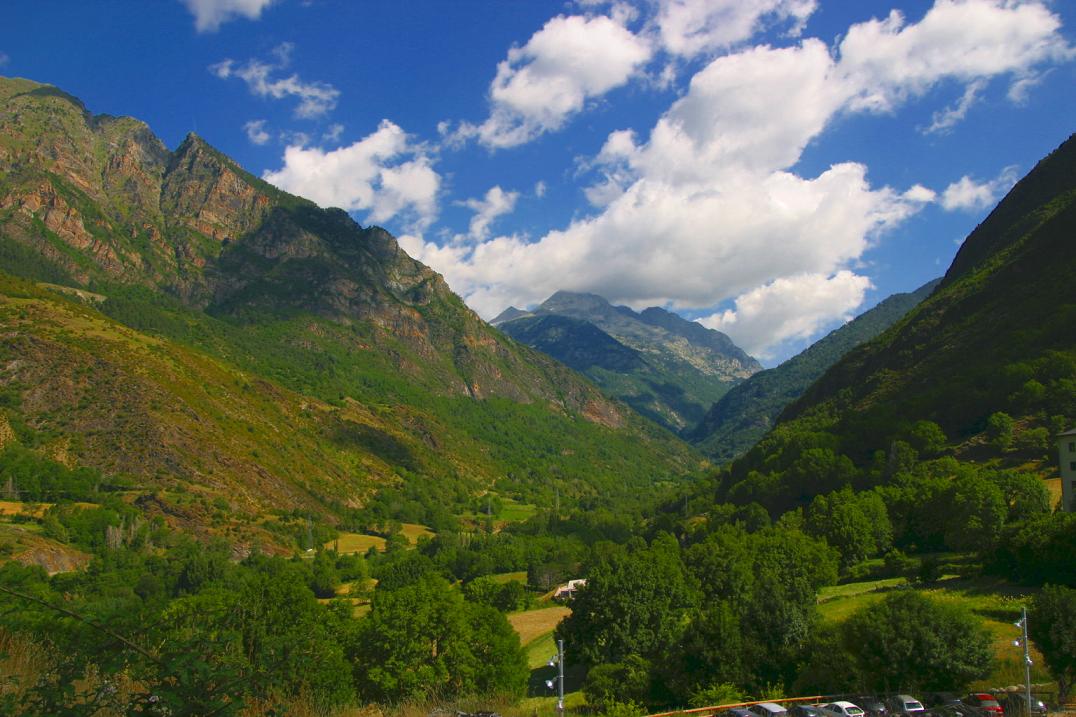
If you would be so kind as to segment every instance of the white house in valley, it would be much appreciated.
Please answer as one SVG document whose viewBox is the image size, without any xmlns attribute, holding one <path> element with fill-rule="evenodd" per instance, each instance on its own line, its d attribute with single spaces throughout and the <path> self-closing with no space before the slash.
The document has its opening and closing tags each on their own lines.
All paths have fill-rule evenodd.
<svg viewBox="0 0 1076 717">
<path fill-rule="evenodd" d="M 576 579 L 558 587 L 553 596 L 554 601 L 567 601 L 573 598 L 578 589 L 586 585 L 586 579 Z"/>
</svg>

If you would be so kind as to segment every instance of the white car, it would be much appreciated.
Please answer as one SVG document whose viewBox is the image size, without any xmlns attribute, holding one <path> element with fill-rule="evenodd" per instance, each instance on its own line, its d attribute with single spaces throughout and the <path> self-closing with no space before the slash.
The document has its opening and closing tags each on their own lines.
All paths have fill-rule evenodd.
<svg viewBox="0 0 1076 717">
<path fill-rule="evenodd" d="M 853 703 L 846 701 L 837 701 L 822 706 L 823 712 L 829 717 L 865 717 L 865 711 Z"/>
</svg>

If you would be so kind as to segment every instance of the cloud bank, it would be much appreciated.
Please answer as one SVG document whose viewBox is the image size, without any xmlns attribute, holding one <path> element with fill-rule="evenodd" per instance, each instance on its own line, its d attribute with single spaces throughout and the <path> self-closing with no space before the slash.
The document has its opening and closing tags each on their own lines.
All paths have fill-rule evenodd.
<svg viewBox="0 0 1076 717">
<path fill-rule="evenodd" d="M 811 178 L 792 171 L 808 145 L 841 115 L 890 113 L 944 83 L 961 83 L 966 89 L 959 103 L 936 114 L 930 131 L 947 131 L 967 114 L 987 81 L 1004 75 L 1014 87 L 1031 80 L 1045 67 L 1074 57 L 1059 31 L 1060 21 L 1043 3 L 1002 0 L 938 0 L 917 23 L 897 13 L 853 25 L 833 47 L 809 37 L 784 47 L 741 45 L 762 27 L 781 23 L 791 37 L 801 32 L 817 3 L 804 1 L 661 0 L 643 32 L 635 34 L 609 17 L 556 18 L 501 64 L 491 91 L 491 118 L 472 131 L 488 147 L 510 147 L 557 128 L 585 106 L 586 99 L 628 82 L 659 51 L 684 57 L 717 54 L 692 76 L 686 92 L 667 109 L 644 139 L 630 128 L 612 133 L 591 166 L 596 176 L 586 195 L 598 211 L 536 239 L 471 232 L 471 241 L 440 245 L 415 234 L 401 238 L 407 251 L 439 270 L 472 307 L 488 318 L 509 305 L 533 305 L 558 289 L 592 291 L 631 305 L 654 304 L 713 311 L 704 321 L 727 332 L 739 343 L 764 356 L 782 342 L 807 336 L 848 316 L 860 305 L 871 280 L 861 274 L 861 256 L 879 237 L 933 201 L 950 210 L 984 207 L 1002 191 L 1003 180 L 980 185 L 967 177 L 939 194 L 918 184 L 903 188 L 871 186 L 866 165 L 844 161 Z M 609 34 L 606 46 L 617 60 L 584 77 L 597 49 L 568 50 L 574 61 L 547 65 L 560 34 L 588 37 L 600 27 Z M 726 301 L 734 308 L 712 310 Z"/>
</svg>

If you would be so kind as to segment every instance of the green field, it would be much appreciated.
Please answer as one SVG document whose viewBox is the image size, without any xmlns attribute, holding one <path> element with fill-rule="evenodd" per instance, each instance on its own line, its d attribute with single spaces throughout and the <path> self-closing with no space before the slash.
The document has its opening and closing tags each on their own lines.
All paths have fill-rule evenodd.
<svg viewBox="0 0 1076 717">
<path fill-rule="evenodd" d="M 384 538 L 377 536 L 355 533 L 341 533 L 337 538 L 326 543 L 325 547 L 330 548 L 334 548 L 341 554 L 365 554 L 372 546 L 380 551 L 384 551 L 386 542 Z"/>
<path fill-rule="evenodd" d="M 510 523 L 524 522 L 537 514 L 539 508 L 535 505 L 521 502 L 511 497 L 490 493 L 496 500 L 489 505 L 492 510 L 492 514 L 487 514 L 486 510 L 466 512 L 461 517 L 473 521 L 483 521 L 491 517 L 495 524 L 500 527 Z"/>
</svg>

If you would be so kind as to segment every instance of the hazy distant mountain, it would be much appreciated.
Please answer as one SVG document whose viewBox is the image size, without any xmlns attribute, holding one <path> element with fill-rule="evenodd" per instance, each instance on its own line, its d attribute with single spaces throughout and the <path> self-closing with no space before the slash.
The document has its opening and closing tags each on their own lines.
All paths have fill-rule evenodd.
<svg viewBox="0 0 1076 717">
<path fill-rule="evenodd" d="M 733 386 L 761 369 L 761 365 L 723 334 L 655 306 L 638 313 L 624 306 L 614 306 L 598 295 L 559 291 L 531 312 L 511 307 L 490 322 L 517 340 L 542 351 L 589 376 L 609 395 L 620 399 L 648 417 L 678 433 L 698 423 L 709 406 Z"/>
<path fill-rule="evenodd" d="M 800 353 L 772 369 L 761 371 L 733 388 L 714 404 L 694 431 L 687 436 L 704 453 L 721 462 L 732 459 L 754 445 L 770 428 L 782 409 L 797 398 L 832 365 L 853 348 L 881 334 L 931 293 L 942 279 L 937 279 L 910 293 L 899 293 L 887 298 L 852 321 L 838 328 Z"/>
</svg>

